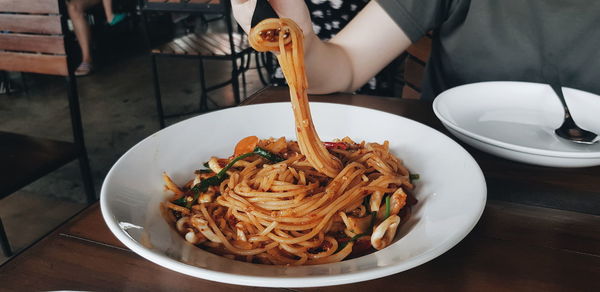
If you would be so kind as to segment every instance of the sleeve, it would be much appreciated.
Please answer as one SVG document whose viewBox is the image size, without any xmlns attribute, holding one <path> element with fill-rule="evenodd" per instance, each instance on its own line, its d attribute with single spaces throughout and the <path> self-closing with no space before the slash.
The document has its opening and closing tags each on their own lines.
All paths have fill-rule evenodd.
<svg viewBox="0 0 600 292">
<path fill-rule="evenodd" d="M 448 16 L 451 4 L 451 0 L 376 0 L 378 3 L 388 14 L 402 29 L 413 42 L 417 41 L 427 32 L 440 26 Z"/>
</svg>

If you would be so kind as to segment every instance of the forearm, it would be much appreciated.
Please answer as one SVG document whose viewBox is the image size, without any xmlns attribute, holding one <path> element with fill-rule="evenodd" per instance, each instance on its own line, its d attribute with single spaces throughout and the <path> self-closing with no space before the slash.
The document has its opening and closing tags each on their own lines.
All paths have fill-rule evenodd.
<svg viewBox="0 0 600 292">
<path fill-rule="evenodd" d="M 305 46 L 305 63 L 308 79 L 310 93 L 322 94 L 343 91 L 354 91 L 363 85 L 400 54 L 411 44 L 410 40 L 405 34 L 375 1 L 371 1 L 351 22 L 330 41 L 324 42 L 318 39 L 312 31 L 306 34 Z"/>
<path fill-rule="evenodd" d="M 312 34 L 307 36 L 307 44 L 308 46 L 305 51 L 305 67 L 308 80 L 308 89 L 309 93 L 318 94 L 324 94 L 336 92 L 352 91 L 353 75 L 351 61 L 343 48 L 336 44 L 319 40 L 316 35 Z"/>
</svg>

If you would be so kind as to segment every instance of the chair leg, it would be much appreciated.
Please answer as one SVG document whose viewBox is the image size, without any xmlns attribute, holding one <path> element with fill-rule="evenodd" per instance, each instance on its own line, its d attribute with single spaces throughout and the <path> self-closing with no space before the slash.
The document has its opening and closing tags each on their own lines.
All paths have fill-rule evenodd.
<svg viewBox="0 0 600 292">
<path fill-rule="evenodd" d="M 260 55 L 262 53 L 256 52 L 254 53 L 255 57 L 256 67 L 259 78 L 261 82 L 264 86 L 268 85 L 268 83 L 267 79 L 263 75 Z M 266 68 L 265 69 L 266 71 Z M 267 73 L 268 75 L 268 72 Z"/>
<path fill-rule="evenodd" d="M 231 78 L 232 83 L 234 98 L 236 106 L 237 105 L 241 102 L 239 88 L 239 83 L 238 76 L 239 78 L 239 73 L 237 65 L 237 61 L 235 57 L 236 56 L 233 56 L 232 63 L 232 75 L 231 73 L 232 80 Z"/>
<path fill-rule="evenodd" d="M 79 100 L 75 76 L 71 74 L 66 79 L 68 87 L 69 104 L 70 110 L 73 133 L 75 143 L 79 152 L 79 162 L 84 188 L 86 195 L 87 203 L 90 204 L 96 201 L 96 196 L 87 153 L 85 145 L 80 111 Z"/>
<path fill-rule="evenodd" d="M 163 129 L 165 126 L 165 121 L 162 103 L 160 88 L 158 73 L 156 57 L 156 55 L 151 55 L 152 68 L 153 76 L 153 81 L 157 111 L 158 116 L 160 129 Z"/>
<path fill-rule="evenodd" d="M 0 218 L 0 245 L 2 249 L 2 251 L 5 257 L 9 257 L 12 255 L 12 251 L 8 239 L 7 235 L 6 235 L 4 227 L 2 223 L 2 221 Z"/>
<path fill-rule="evenodd" d="M 86 194 L 87 203 L 90 204 L 94 203 L 97 200 L 93 183 L 93 180 L 89 163 L 89 159 L 86 150 L 82 150 L 84 151 L 80 154 L 79 160 L 79 164 L 82 175 L 82 177 Z"/>
<path fill-rule="evenodd" d="M 208 105 L 207 103 L 208 99 L 207 88 L 206 83 L 204 66 L 203 59 L 199 58 L 199 67 L 200 83 L 201 87 L 200 104 L 200 111 L 207 111 L 208 109 Z"/>
<path fill-rule="evenodd" d="M 242 63 L 245 62 L 246 57 L 247 59 L 246 64 L 242 69 L 241 73 L 242 77 L 242 81 L 243 97 L 246 98 L 247 96 L 247 89 L 246 76 L 246 72 L 250 66 L 250 62 L 251 58 L 249 54 L 244 54 L 243 58 L 242 59 Z"/>
</svg>

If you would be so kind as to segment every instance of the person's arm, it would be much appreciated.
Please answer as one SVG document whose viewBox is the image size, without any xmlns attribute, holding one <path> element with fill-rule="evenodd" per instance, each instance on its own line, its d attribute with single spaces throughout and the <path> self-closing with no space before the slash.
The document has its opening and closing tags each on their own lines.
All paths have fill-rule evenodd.
<svg viewBox="0 0 600 292">
<path fill-rule="evenodd" d="M 307 36 L 315 39 L 306 50 L 306 65 L 311 93 L 328 93 L 338 91 L 353 91 L 359 88 L 398 56 L 412 43 L 402 30 L 379 5 L 376 1 L 371 1 L 333 38 L 327 42 L 320 41 L 314 34 Z"/>
<path fill-rule="evenodd" d="M 323 94 L 341 91 L 354 91 L 364 84 L 407 48 L 411 43 L 409 38 L 376 1 L 372 1 L 364 7 L 360 13 L 332 39 L 326 42 L 319 40 L 313 31 L 307 8 L 302 0 L 270 0 L 271 4 L 280 17 L 290 18 L 297 22 L 303 30 L 305 35 L 305 62 L 309 85 L 309 93 Z M 254 8 L 254 1 L 234 0 L 234 14 L 239 23 L 247 30 L 249 23 L 249 18 L 243 15 L 245 11 L 250 11 L 250 16 Z"/>
</svg>

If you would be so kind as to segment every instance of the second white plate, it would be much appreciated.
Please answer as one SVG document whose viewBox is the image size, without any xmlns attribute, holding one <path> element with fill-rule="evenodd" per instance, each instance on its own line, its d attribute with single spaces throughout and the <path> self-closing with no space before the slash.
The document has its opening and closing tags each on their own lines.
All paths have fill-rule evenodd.
<svg viewBox="0 0 600 292">
<path fill-rule="evenodd" d="M 509 159 L 532 164 L 555 167 L 582 167 L 600 165 L 600 143 L 589 145 L 577 144 L 563 139 L 555 135 L 554 130 L 562 124 L 563 112 L 559 99 L 548 85 L 544 84 L 520 82 L 482 82 L 455 87 L 442 93 L 434 100 L 434 112 L 448 130 L 465 142 L 483 151 Z M 572 114 L 578 125 L 593 132 L 600 133 L 600 119 L 597 115 L 600 111 L 600 96 L 570 88 L 563 88 L 564 94 Z"/>
</svg>

